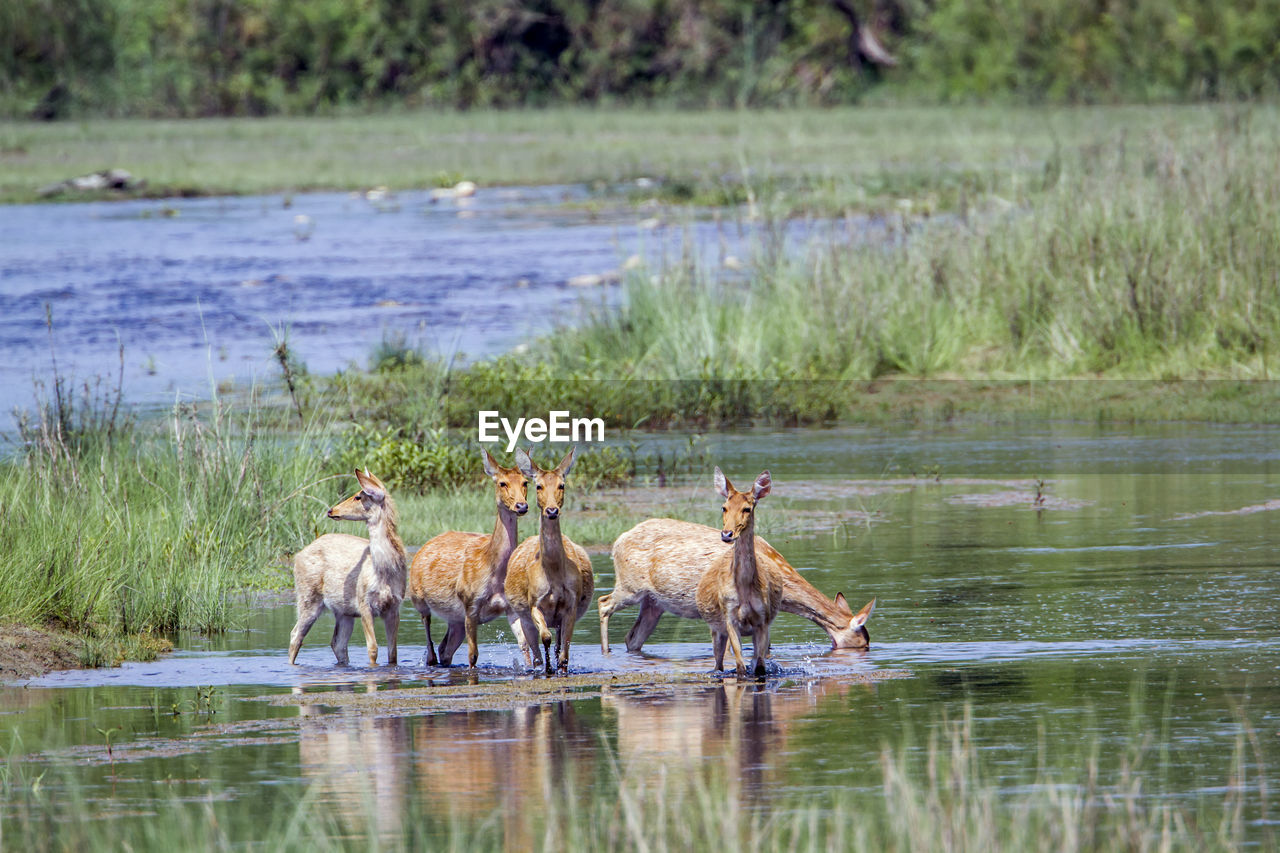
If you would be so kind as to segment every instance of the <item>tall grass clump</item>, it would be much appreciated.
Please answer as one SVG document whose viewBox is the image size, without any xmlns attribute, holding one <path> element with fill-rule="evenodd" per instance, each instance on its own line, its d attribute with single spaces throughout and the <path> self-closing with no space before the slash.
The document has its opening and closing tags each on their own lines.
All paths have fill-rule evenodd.
<svg viewBox="0 0 1280 853">
<path fill-rule="evenodd" d="M 1280 140 L 1268 129 L 1253 129 L 1249 110 L 1224 110 L 1208 135 L 1156 130 L 1134 140 L 1122 132 L 1108 141 L 1056 153 L 1014 198 L 983 197 L 964 200 L 956 217 L 913 216 L 909 199 L 887 220 L 851 220 L 852 236 L 834 227 L 803 252 L 778 252 L 762 239 L 746 281 L 687 264 L 672 268 L 655 283 L 638 277 L 627 282 L 624 306 L 547 340 L 536 354 L 553 371 L 611 378 L 688 379 L 709 376 L 749 379 L 869 379 L 887 375 L 1021 377 L 1081 376 L 1168 378 L 1199 376 L 1268 377 L 1276 366 L 1280 308 Z"/>
<path fill-rule="evenodd" d="M 0 558 L 6 567 L 6 583 L 0 586 L 0 618 L 70 630 L 90 640 L 185 629 L 219 630 L 233 622 L 234 591 L 263 581 L 284 555 L 312 533 L 314 509 L 293 494 L 296 489 L 319 479 L 324 457 L 307 431 L 290 443 L 257 435 L 253 412 L 232 415 L 215 399 L 205 417 L 194 406 L 180 405 L 163 418 L 144 422 L 102 420 L 93 406 L 77 408 L 65 397 L 20 420 L 16 454 L 0 463 L 0 515 L 6 535 L 0 541 Z"/>
</svg>

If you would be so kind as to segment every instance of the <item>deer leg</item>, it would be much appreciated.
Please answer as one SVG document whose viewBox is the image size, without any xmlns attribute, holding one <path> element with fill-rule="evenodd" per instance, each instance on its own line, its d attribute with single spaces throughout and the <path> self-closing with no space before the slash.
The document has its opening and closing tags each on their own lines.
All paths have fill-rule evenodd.
<svg viewBox="0 0 1280 853">
<path fill-rule="evenodd" d="M 509 611 L 509 621 L 520 648 L 523 653 L 526 660 L 526 665 L 533 666 L 533 659 L 530 649 L 531 647 L 523 618 L 513 611 Z"/>
<path fill-rule="evenodd" d="M 727 639 L 727 635 L 719 632 L 712 628 L 713 653 L 715 662 L 715 671 L 718 672 L 722 669 Z"/>
<path fill-rule="evenodd" d="M 568 667 L 571 638 L 576 619 L 576 612 L 572 606 L 563 614 L 558 631 L 558 644 L 559 650 L 558 669 L 567 671 Z"/>
<path fill-rule="evenodd" d="M 530 611 L 530 616 L 537 630 L 538 640 L 542 645 L 545 655 L 545 667 L 548 674 L 552 673 L 550 651 L 552 639 L 552 633 L 540 608 L 535 605 Z M 538 663 L 535 645 L 535 654 L 534 665 Z"/>
<path fill-rule="evenodd" d="M 547 658 L 547 675 L 552 674 L 552 630 L 547 625 L 547 618 L 536 604 L 529 613 L 538 631 L 538 640 L 543 646 L 543 652 Z M 535 653 L 534 664 L 539 663 Z"/>
<path fill-rule="evenodd" d="M 472 611 L 468 610 L 465 617 L 464 627 L 468 649 L 468 654 L 469 666 L 474 669 L 476 667 L 478 659 L 478 648 L 477 631 L 478 627 L 476 615 Z"/>
<path fill-rule="evenodd" d="M 646 596 L 641 603 L 640 612 L 635 623 L 629 631 L 626 638 L 626 645 L 629 652 L 638 652 L 655 629 L 664 612 L 650 597 Z"/>
<path fill-rule="evenodd" d="M 297 621 L 291 633 L 289 653 L 289 664 L 294 665 L 305 637 L 324 609 L 323 601 L 318 599 L 313 603 L 305 605 L 299 602 Z"/>
<path fill-rule="evenodd" d="M 371 667 L 377 666 L 377 654 L 378 648 L 372 613 L 367 607 L 360 608 L 360 617 L 365 636 L 366 647 L 368 652 Z"/>
<path fill-rule="evenodd" d="M 388 608 L 383 615 L 388 651 L 388 665 L 398 665 L 398 648 L 397 639 L 400 614 L 400 607 L 398 602 L 393 606 Z"/>
<path fill-rule="evenodd" d="M 354 628 L 354 617 L 348 614 L 335 614 L 336 621 L 331 646 L 338 664 L 342 666 L 349 666 L 348 649 L 349 642 Z"/>
<path fill-rule="evenodd" d="M 746 677 L 746 668 L 742 653 L 741 640 L 731 620 L 725 619 L 725 626 L 728 636 L 728 642 L 734 656 L 736 665 L 736 672 L 738 676 Z"/>
<path fill-rule="evenodd" d="M 770 628 L 766 625 L 756 630 L 753 636 L 753 668 L 756 678 L 765 678 L 766 668 L 765 660 L 769 654 L 770 644 Z"/>
<path fill-rule="evenodd" d="M 615 609 L 614 600 L 612 594 L 601 595 L 597 603 L 600 622 L 601 648 L 603 654 L 610 654 L 610 649 L 608 637 L 608 619 Z"/>
<path fill-rule="evenodd" d="M 450 666 L 454 655 L 465 636 L 464 624 L 455 622 L 449 622 L 447 630 L 439 645 L 438 652 L 441 666 Z"/>
<path fill-rule="evenodd" d="M 429 607 L 419 611 L 424 627 L 426 638 L 426 650 L 424 654 L 424 665 L 433 666 L 437 665 L 437 658 L 431 635 L 431 613 Z"/>
</svg>

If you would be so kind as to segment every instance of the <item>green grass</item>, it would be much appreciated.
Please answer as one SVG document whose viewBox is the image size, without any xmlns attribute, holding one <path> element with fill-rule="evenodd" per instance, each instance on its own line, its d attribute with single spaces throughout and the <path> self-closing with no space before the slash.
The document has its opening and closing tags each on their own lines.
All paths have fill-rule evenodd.
<svg viewBox="0 0 1280 853">
<path fill-rule="evenodd" d="M 255 434 L 252 411 L 232 417 L 215 402 L 209 418 L 182 407 L 161 420 L 140 424 L 121 422 L 109 426 L 73 411 L 60 417 L 48 411 L 22 431 L 27 442 L 19 456 L 0 462 L 0 511 L 6 532 L 0 547 L 8 578 L 0 594 L 0 615 L 31 625 L 51 625 L 83 635 L 87 662 L 117 662 L 113 644 L 134 635 L 151 635 L 182 629 L 220 630 L 234 623 L 239 590 L 270 582 L 280 561 L 301 543 L 309 531 L 314 510 L 290 493 L 323 477 L 323 455 L 312 451 L 312 436 L 304 434 L 289 443 Z M 122 652 L 128 656 L 147 652 L 135 636 Z"/>
<path fill-rule="evenodd" d="M 1248 115 L 1223 116 L 1209 128 L 1190 124 L 1144 132 L 1120 132 L 1054 156 L 1009 207 L 978 206 L 942 223 L 906 213 L 886 223 L 901 239 L 898 247 L 828 237 L 802 252 L 773 252 L 765 240 L 753 255 L 747 280 L 713 277 L 688 264 L 668 270 L 655 281 L 641 275 L 629 279 L 621 311 L 603 311 L 581 326 L 545 339 L 527 358 L 554 376 L 649 379 L 873 379 L 885 376 L 991 378 L 1095 377 L 1168 379 L 1206 377 L 1269 379 L 1280 365 L 1280 143 Z"/>
<path fill-rule="evenodd" d="M 439 110 L 306 119 L 96 120 L 62 123 L 0 122 L 0 201 L 31 201 L 43 185 L 107 167 L 125 168 L 149 182 L 148 193 L 240 194 L 364 189 L 378 184 L 401 189 L 429 187 L 463 177 L 488 185 L 618 182 L 646 176 L 668 182 L 632 200 L 746 201 L 749 196 L 768 208 L 781 190 L 792 209 L 886 209 L 905 197 L 924 207 L 948 208 L 990 193 L 1015 202 L 1034 187 L 1057 149 L 1070 150 L 1124 133 L 1135 139 L 1174 126 L 1193 136 L 1211 131 L 1221 116 L 1239 108 L 1195 107 L 1036 108 L 866 108 L 791 110 L 560 109 L 462 112 Z M 1254 111 L 1257 135 L 1275 135 L 1280 113 L 1268 106 Z"/>
</svg>

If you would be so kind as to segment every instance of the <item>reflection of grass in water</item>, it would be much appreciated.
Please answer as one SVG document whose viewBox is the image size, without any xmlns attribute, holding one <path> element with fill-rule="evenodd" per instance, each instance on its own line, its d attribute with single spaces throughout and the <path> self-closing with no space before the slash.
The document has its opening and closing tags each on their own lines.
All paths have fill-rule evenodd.
<svg viewBox="0 0 1280 853">
<path fill-rule="evenodd" d="M 1100 742 L 1040 744 L 1019 767 L 991 760 L 981 747 L 970 708 L 961 720 L 936 723 L 922 748 L 907 735 L 882 750 L 878 768 L 866 767 L 866 788 L 794 793 L 747 784 L 716 762 L 690 774 L 630 765 L 607 744 L 600 746 L 596 779 L 579 778 L 586 766 L 570 763 L 562 774 L 514 773 L 528 793 L 517 814 L 499 809 L 478 818 L 418 806 L 413 792 L 375 791 L 373 778 L 356 774 L 358 792 L 336 802 L 320 782 L 306 791 L 273 786 L 279 798 L 271 808 L 254 808 L 207 780 L 175 780 L 142 803 L 107 798 L 85 785 L 68 767 L 41 771 L 10 756 L 0 775 L 5 807 L 0 822 L 4 840 L 15 849 L 226 849 L 253 842 L 265 849 L 548 849 L 737 849 L 942 851 L 971 850 L 1118 851 L 1270 849 L 1275 839 L 1266 818 L 1265 768 L 1256 734 L 1240 714 L 1234 752 L 1222 779 L 1197 778 L 1195 792 L 1169 790 L 1166 778 L 1167 748 L 1135 734 L 1121 756 L 1105 756 Z"/>
</svg>

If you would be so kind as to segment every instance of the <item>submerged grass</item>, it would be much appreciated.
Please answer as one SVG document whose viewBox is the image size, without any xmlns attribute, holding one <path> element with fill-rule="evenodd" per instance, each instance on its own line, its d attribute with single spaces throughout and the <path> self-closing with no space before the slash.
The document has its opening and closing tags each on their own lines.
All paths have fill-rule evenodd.
<svg viewBox="0 0 1280 853">
<path fill-rule="evenodd" d="M 562 772 L 528 775 L 523 808 L 511 812 L 509 803 L 489 815 L 429 808 L 379 787 L 374 774 L 355 776 L 341 803 L 326 799 L 323 783 L 290 793 L 274 809 L 248 809 L 208 782 L 193 783 L 203 794 L 179 793 L 172 784 L 146 795 L 144 803 L 104 802 L 66 767 L 35 772 L 11 755 L 0 776 L 5 806 L 0 815 L 0 840 L 18 849 L 43 850 L 109 846 L 118 849 L 229 849 L 248 844 L 269 849 L 346 850 L 473 849 L 734 849 L 938 851 L 972 850 L 1103 851 L 1239 850 L 1275 842 L 1266 820 L 1267 794 L 1262 756 L 1250 744 L 1253 735 L 1242 721 L 1225 779 L 1203 779 L 1199 792 L 1190 796 L 1165 789 L 1165 751 L 1139 739 L 1104 761 L 1099 742 L 1043 744 L 1015 766 L 995 762 L 980 748 L 974 720 L 967 710 L 961 720 L 937 722 L 922 747 L 908 733 L 882 749 L 878 770 L 868 766 L 866 787 L 799 794 L 745 779 L 715 761 L 700 772 L 674 774 L 648 764 L 630 765 L 605 744 L 599 778 L 581 778 L 587 768 L 568 764 Z"/>
</svg>

